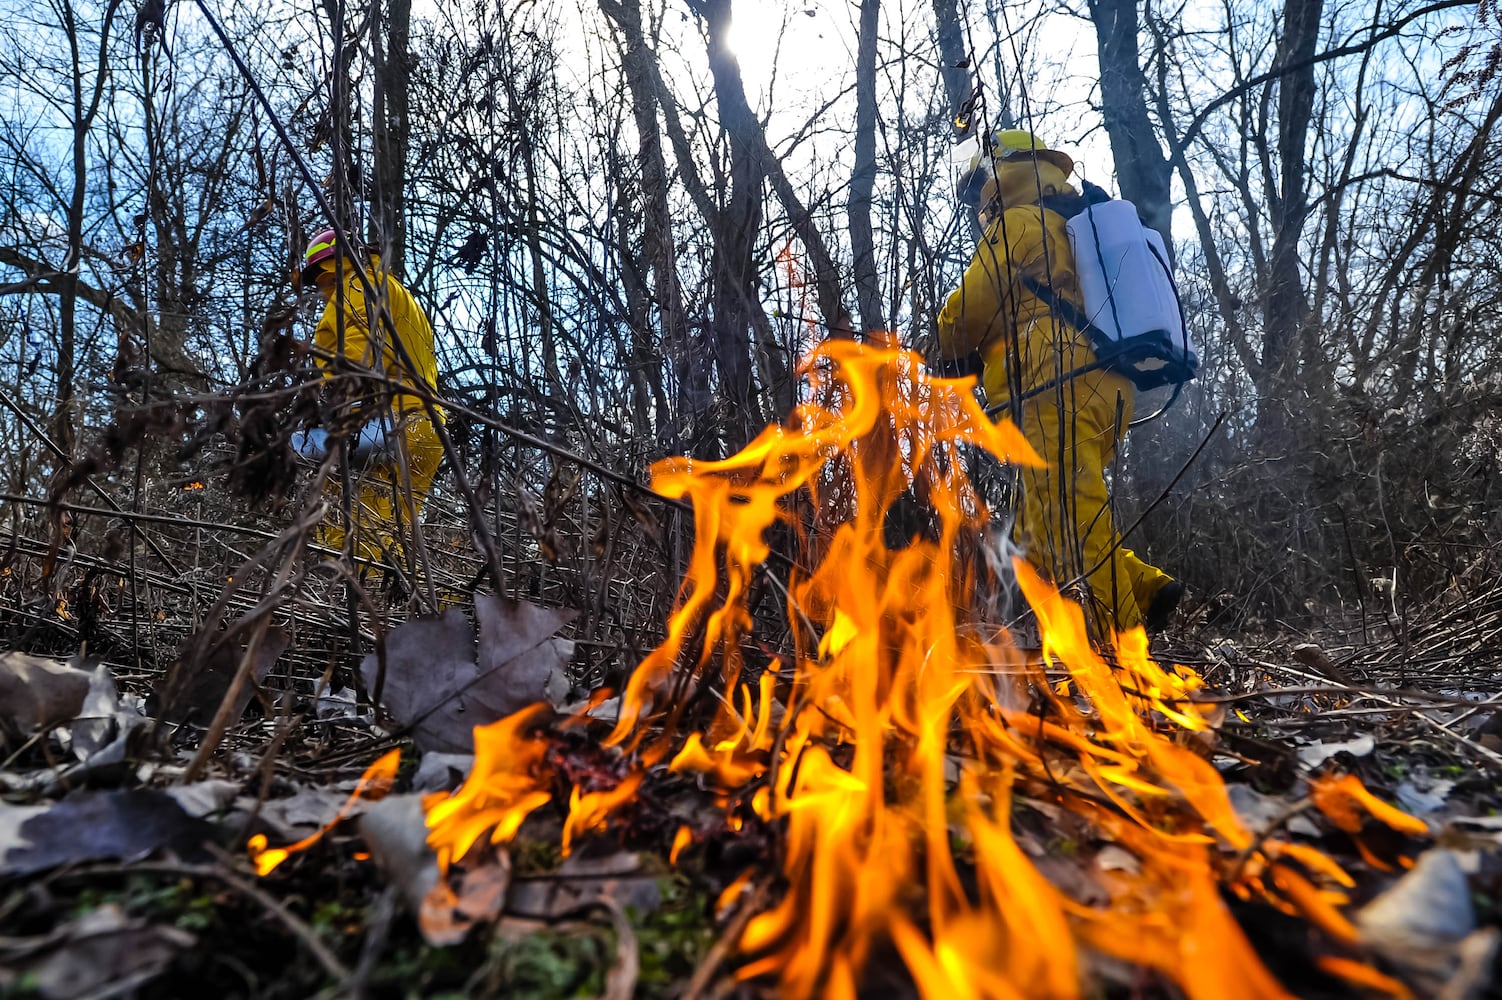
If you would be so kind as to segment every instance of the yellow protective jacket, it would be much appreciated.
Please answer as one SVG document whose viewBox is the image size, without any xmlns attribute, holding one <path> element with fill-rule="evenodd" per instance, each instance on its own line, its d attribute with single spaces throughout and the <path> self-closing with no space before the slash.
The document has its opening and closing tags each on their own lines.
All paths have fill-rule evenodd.
<svg viewBox="0 0 1502 1000">
<path fill-rule="evenodd" d="M 937 319 L 940 353 L 946 359 L 960 359 L 978 351 L 984 363 L 983 385 L 990 405 L 1004 404 L 1010 397 L 1008 373 L 1014 345 L 1022 366 L 1016 376 L 1024 394 L 1096 359 L 1088 336 L 1052 315 L 1048 305 L 1031 292 L 1021 280 L 1025 274 L 1079 308 L 1083 305 L 1063 216 L 1037 204 L 1044 195 L 1077 193 L 1055 165 L 1032 159 L 998 164 L 994 191 L 1004 209 L 987 227 L 959 286 L 952 292 Z"/>
<path fill-rule="evenodd" d="M 379 258 L 372 254 L 366 274 L 373 290 L 383 302 L 368 303 L 358 274 L 345 263 L 342 293 L 337 289 L 327 304 L 314 335 L 315 347 L 332 354 L 339 354 L 339 316 L 343 314 L 343 355 L 351 360 L 387 374 L 400 382 L 431 393 L 436 391 L 437 371 L 433 329 L 426 315 L 407 289 L 394 277 L 382 269 Z M 409 393 L 397 393 L 392 403 L 395 413 L 426 412 L 422 399 Z M 389 337 L 389 332 L 382 318 L 380 305 L 389 310 L 392 327 L 416 371 L 404 364 Z M 331 367 L 328 361 L 317 359 L 318 366 L 326 371 Z M 381 345 L 380 357 L 376 352 L 376 343 Z"/>
<path fill-rule="evenodd" d="M 1059 585 L 1085 579 L 1093 599 L 1093 620 L 1118 631 L 1136 627 L 1170 577 L 1123 546 L 1115 530 L 1104 472 L 1132 415 L 1132 383 L 1112 370 L 1084 371 L 1023 402 L 1016 415 L 1023 435 L 1048 465 L 1021 468 L 1021 506 L 1014 533 L 1031 561 Z M 1020 362 L 1016 383 L 1024 395 L 1092 364 L 1097 359 L 1088 336 L 1052 314 L 1049 306 L 1022 282 L 1025 275 L 1081 309 L 1083 305 L 1064 217 L 1037 204 L 1043 195 L 1076 193 L 1056 166 L 1030 160 L 998 164 L 996 179 L 982 197 L 997 196 L 1004 210 L 988 227 L 959 287 L 950 295 L 937 320 L 942 355 L 956 360 L 978 350 L 984 361 L 983 385 L 991 405 L 1005 404 L 1012 395 L 1007 373 L 1015 355 Z"/>
</svg>

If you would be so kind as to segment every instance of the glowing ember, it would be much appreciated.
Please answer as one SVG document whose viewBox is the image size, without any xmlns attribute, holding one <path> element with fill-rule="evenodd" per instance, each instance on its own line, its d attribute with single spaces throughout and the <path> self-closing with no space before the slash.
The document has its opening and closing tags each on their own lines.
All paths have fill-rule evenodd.
<svg viewBox="0 0 1502 1000">
<path fill-rule="evenodd" d="M 1002 635 L 975 628 L 973 553 L 988 529 L 990 515 L 965 478 L 962 446 L 979 447 L 1008 462 L 1038 462 L 1015 428 L 986 419 L 965 381 L 933 379 L 910 352 L 841 341 L 823 345 L 805 365 L 812 401 L 724 462 L 667 459 L 652 469 L 655 490 L 693 503 L 697 540 L 665 641 L 638 666 L 622 694 L 619 721 L 608 739 L 632 765 L 615 789 L 572 792 L 563 845 L 605 825 L 659 767 L 694 775 L 717 794 L 729 831 L 753 815 L 778 835 L 781 897 L 744 924 L 740 977 L 776 976 L 782 996 L 854 998 L 866 961 L 879 952 L 900 956 L 924 998 L 1077 997 L 1091 992 L 1089 955 L 1103 955 L 1153 970 L 1192 999 L 1287 996 L 1258 959 L 1224 901 L 1228 895 L 1303 916 L 1338 950 L 1356 944 L 1356 932 L 1341 910 L 1351 879 L 1313 848 L 1255 836 L 1238 821 L 1219 773 L 1199 752 L 1221 709 L 1195 701 L 1199 676 L 1153 662 L 1141 631 L 1116 637 L 1110 661 L 1090 640 L 1082 611 L 1019 561 L 1015 575 L 1040 625 L 1041 655 L 1019 651 Z M 476 730 L 477 763 L 460 791 L 427 799 L 430 839 L 444 865 L 458 860 L 484 835 L 501 842 L 552 795 L 538 708 Z M 768 555 L 773 531 L 796 548 L 785 610 L 786 650 L 750 684 L 741 684 L 743 644 L 754 627 L 747 594 Z M 1085 899 L 1052 883 L 1038 866 L 1047 846 L 1017 828 L 1018 818 L 1067 816 L 1071 839 L 1093 853 L 1110 846 L 1118 858 Z M 1373 798 L 1353 777 L 1314 786 L 1314 803 L 1346 830 L 1367 815 L 1414 834 L 1423 825 Z M 903 495 L 916 496 L 934 515 L 933 531 L 895 550 L 887 544 L 888 513 Z M 715 718 L 700 729 L 689 723 L 687 693 L 706 685 L 725 693 Z M 1330 955 L 1324 968 L 1370 988 L 1391 983 L 1353 958 Z M 749 871 L 723 891 L 718 911 L 758 904 Z M 685 827 L 674 840 L 674 857 L 695 838 Z"/>
</svg>

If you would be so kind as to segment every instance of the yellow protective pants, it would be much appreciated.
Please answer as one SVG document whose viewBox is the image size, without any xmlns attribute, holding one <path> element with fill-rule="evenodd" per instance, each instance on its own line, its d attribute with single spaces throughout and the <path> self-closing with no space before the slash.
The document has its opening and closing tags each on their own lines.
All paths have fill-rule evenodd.
<svg viewBox="0 0 1502 1000">
<path fill-rule="evenodd" d="M 1155 594 L 1172 579 L 1122 545 L 1113 523 L 1104 473 L 1132 416 L 1133 387 L 1125 377 L 1099 370 L 1082 374 L 1022 404 L 1021 428 L 1025 437 L 1047 464 L 1045 468 L 1022 467 L 1022 509 L 1015 536 L 1031 562 L 1060 587 L 1085 579 L 1095 602 L 1094 619 L 1121 632 L 1140 625 Z"/>
<path fill-rule="evenodd" d="M 443 456 L 442 446 L 429 418 L 423 412 L 410 411 L 400 416 L 397 426 L 398 450 L 396 459 L 351 472 L 357 491 L 351 510 L 354 555 L 372 560 L 399 559 L 404 550 L 404 540 L 417 530 L 419 516 Z M 346 535 L 338 509 L 339 483 L 330 479 L 328 491 L 335 510 L 321 528 L 320 542 L 331 548 L 343 548 Z"/>
</svg>

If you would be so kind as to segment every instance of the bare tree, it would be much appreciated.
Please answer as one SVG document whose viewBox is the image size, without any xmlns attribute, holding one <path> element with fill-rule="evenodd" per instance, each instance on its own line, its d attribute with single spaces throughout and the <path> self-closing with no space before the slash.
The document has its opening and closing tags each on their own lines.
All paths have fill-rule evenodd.
<svg viewBox="0 0 1502 1000">
<path fill-rule="evenodd" d="M 406 165 L 410 142 L 410 85 L 412 56 L 409 50 L 411 22 L 411 0 L 389 0 L 383 14 L 381 0 L 372 0 L 369 16 L 375 34 L 371 48 L 373 54 L 372 211 L 370 222 L 371 244 L 381 248 L 384 260 L 394 273 L 402 274 L 406 250 Z"/>
<path fill-rule="evenodd" d="M 644 206 L 643 241 L 653 277 L 652 288 L 663 343 L 679 368 L 677 381 L 680 391 L 691 388 L 697 380 L 687 367 L 695 365 L 680 282 L 669 199 L 669 180 L 658 121 L 657 90 L 652 70 L 653 56 L 644 39 L 640 0 L 600 0 L 600 7 L 620 31 L 623 76 L 630 91 L 638 141 L 639 189 Z M 727 307 L 716 297 L 716 320 L 726 328 L 733 326 L 734 318 L 721 312 L 744 312 L 734 306 L 741 299 L 726 295 L 732 304 Z M 649 337 L 645 310 L 633 317 L 633 325 L 641 338 Z M 658 407 L 658 425 L 666 425 L 669 419 L 664 407 Z M 740 402 L 749 407 L 749 393 L 741 393 Z M 741 353 L 742 365 L 749 363 L 749 350 Z M 683 413 L 686 404 L 681 395 L 677 407 Z M 638 352 L 641 362 L 651 355 Z"/>
<path fill-rule="evenodd" d="M 862 327 L 867 333 L 885 330 L 886 326 L 882 305 L 882 295 L 877 273 L 875 248 L 871 221 L 872 199 L 877 176 L 876 135 L 877 104 L 876 83 L 878 36 L 881 10 L 879 0 L 861 0 L 856 63 L 856 129 L 854 143 L 854 164 L 847 207 L 853 259 L 853 275 Z"/>
<path fill-rule="evenodd" d="M 768 145 L 764 129 L 747 102 L 738 67 L 727 45 L 731 11 L 730 0 L 691 0 L 691 6 L 705 22 L 710 36 L 710 61 L 721 122 L 733 146 L 738 146 L 764 171 L 796 234 L 808 252 L 818 307 L 826 327 L 834 336 L 850 336 L 854 330 L 853 321 L 844 303 L 840 269 L 812 215 L 790 180 L 781 162 Z"/>
<path fill-rule="evenodd" d="M 1293 356 L 1308 310 L 1301 270 L 1302 235 L 1308 212 L 1306 164 L 1308 139 L 1315 97 L 1313 57 L 1320 35 L 1323 0 L 1288 0 L 1284 7 L 1274 67 L 1278 72 L 1278 183 L 1269 187 L 1269 219 L 1273 240 L 1264 295 L 1264 336 L 1261 366 L 1269 372 L 1283 372 L 1296 360 Z"/>
<path fill-rule="evenodd" d="M 1099 85 L 1101 116 L 1110 141 L 1121 197 L 1134 203 L 1144 223 L 1160 233 L 1172 257 L 1173 249 L 1170 190 L 1171 167 L 1164 156 L 1147 109 L 1148 88 L 1139 48 L 1140 25 L 1137 0 L 1088 0 L 1089 14 L 1095 30 L 1100 71 Z"/>
</svg>

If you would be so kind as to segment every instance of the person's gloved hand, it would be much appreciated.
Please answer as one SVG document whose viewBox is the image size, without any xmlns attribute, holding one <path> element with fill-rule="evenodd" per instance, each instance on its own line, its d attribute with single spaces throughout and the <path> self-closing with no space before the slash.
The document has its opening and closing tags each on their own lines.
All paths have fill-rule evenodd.
<svg viewBox="0 0 1502 1000">
<path fill-rule="evenodd" d="M 958 378 L 970 376 L 980 377 L 984 371 L 984 362 L 979 352 L 972 352 L 961 358 L 953 359 L 940 357 L 935 363 L 934 368 L 935 373 L 944 378 Z"/>
<path fill-rule="evenodd" d="M 1112 200 L 1111 195 L 1103 188 L 1087 180 L 1081 180 L 1081 186 L 1082 194 L 1088 205 L 1092 206 L 1104 203 Z"/>
<path fill-rule="evenodd" d="M 296 431 L 291 435 L 290 443 L 295 452 L 304 458 L 314 462 L 321 462 L 328 454 L 328 436 L 326 431 L 319 427 Z"/>
</svg>

